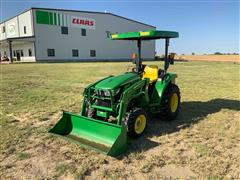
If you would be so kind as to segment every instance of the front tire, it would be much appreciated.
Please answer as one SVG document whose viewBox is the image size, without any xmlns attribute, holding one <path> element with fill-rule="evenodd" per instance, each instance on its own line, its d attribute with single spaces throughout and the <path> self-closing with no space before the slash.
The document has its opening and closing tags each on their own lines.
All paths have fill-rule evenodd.
<svg viewBox="0 0 240 180">
<path fill-rule="evenodd" d="M 147 126 L 147 124 L 149 119 L 147 114 L 143 109 L 139 108 L 138 108 L 129 113 L 128 117 L 127 118 L 128 132 L 128 136 L 133 137 L 137 137 L 141 136 L 144 132 Z"/>
<path fill-rule="evenodd" d="M 180 99 L 181 99 L 180 95 L 180 91 L 177 85 L 173 84 L 170 84 L 166 89 L 163 95 L 162 100 L 160 106 L 160 118 L 164 120 L 170 121 L 175 119 L 178 114 L 180 110 Z"/>
</svg>

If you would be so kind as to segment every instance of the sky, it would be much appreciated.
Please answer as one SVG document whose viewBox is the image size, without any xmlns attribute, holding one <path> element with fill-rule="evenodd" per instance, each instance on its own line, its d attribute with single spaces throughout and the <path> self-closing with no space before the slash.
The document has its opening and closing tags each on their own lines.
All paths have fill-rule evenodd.
<svg viewBox="0 0 240 180">
<path fill-rule="evenodd" d="M 3 21 L 14 16 L 31 7 L 58 8 L 76 10 L 108 12 L 146 23 L 154 26 L 160 30 L 167 30 L 178 31 L 180 36 L 176 39 L 170 40 L 170 52 L 174 52 L 178 54 L 189 54 L 193 53 L 198 54 L 212 54 L 216 52 L 229 53 L 239 53 L 239 13 L 240 5 L 239 1 L 223 0 L 202 0 L 194 1 L 186 0 L 182 1 L 172 0 L 166 1 L 148 0 L 134 0 L 130 1 L 124 0 L 86 0 L 82 1 L 78 0 L 71 0 L 67 1 L 59 0 L 34 0 L 30 1 L 22 0 L 0 0 L 0 21 Z M 156 42 L 156 50 L 158 54 L 164 54 L 164 44 L 162 40 Z"/>
</svg>

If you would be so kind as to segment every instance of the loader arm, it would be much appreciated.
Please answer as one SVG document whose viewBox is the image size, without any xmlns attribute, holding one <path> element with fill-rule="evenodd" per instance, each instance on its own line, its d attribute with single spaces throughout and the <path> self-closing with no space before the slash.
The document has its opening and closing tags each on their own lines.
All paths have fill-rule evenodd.
<svg viewBox="0 0 240 180">
<path fill-rule="evenodd" d="M 125 117 L 127 109 L 128 106 L 130 101 L 139 96 L 143 95 L 144 99 L 144 100 L 147 104 L 149 101 L 148 93 L 146 88 L 144 88 L 148 82 L 148 80 L 142 80 L 135 83 L 131 86 L 126 89 L 123 93 L 123 95 L 120 103 L 120 107 L 118 113 L 118 123 L 119 125 L 122 124 L 122 121 Z M 144 105 L 144 103 L 140 105 L 140 106 Z"/>
</svg>

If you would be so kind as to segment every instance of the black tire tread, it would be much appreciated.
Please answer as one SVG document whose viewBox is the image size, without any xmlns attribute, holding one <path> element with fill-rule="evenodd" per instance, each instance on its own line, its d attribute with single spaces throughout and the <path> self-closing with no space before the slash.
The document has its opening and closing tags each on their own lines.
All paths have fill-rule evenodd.
<svg viewBox="0 0 240 180">
<path fill-rule="evenodd" d="M 169 85 L 166 89 L 163 95 L 162 100 L 160 106 L 160 118 L 163 120 L 170 121 L 175 119 L 178 114 L 180 110 L 180 104 L 181 100 L 180 91 L 178 86 L 174 84 L 169 84 Z M 179 100 L 178 107 L 175 113 L 172 113 L 170 109 L 170 100 L 171 96 L 174 92 L 175 93 L 178 95 Z"/>
<path fill-rule="evenodd" d="M 128 136 L 131 137 L 135 138 L 141 136 L 144 132 L 146 130 L 147 124 L 149 119 L 147 114 L 144 110 L 140 108 L 138 108 L 134 109 L 135 110 L 129 112 L 127 118 L 128 132 Z M 146 121 L 146 126 L 144 130 L 141 134 L 137 134 L 135 131 L 134 124 L 135 126 L 135 122 L 136 118 L 141 114 L 145 115 L 147 122 Z"/>
</svg>

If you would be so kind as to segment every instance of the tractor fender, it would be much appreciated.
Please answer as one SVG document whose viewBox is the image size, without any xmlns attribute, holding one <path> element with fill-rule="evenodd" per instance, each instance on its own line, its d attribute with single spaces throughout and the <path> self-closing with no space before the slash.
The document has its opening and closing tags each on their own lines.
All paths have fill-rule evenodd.
<svg viewBox="0 0 240 180">
<path fill-rule="evenodd" d="M 167 74 L 162 79 L 157 81 L 155 85 L 155 88 L 160 99 L 162 99 L 160 98 L 164 95 L 163 94 L 170 83 L 173 84 L 175 84 L 175 80 L 177 76 L 176 74 L 169 74 L 171 73 Z"/>
</svg>

